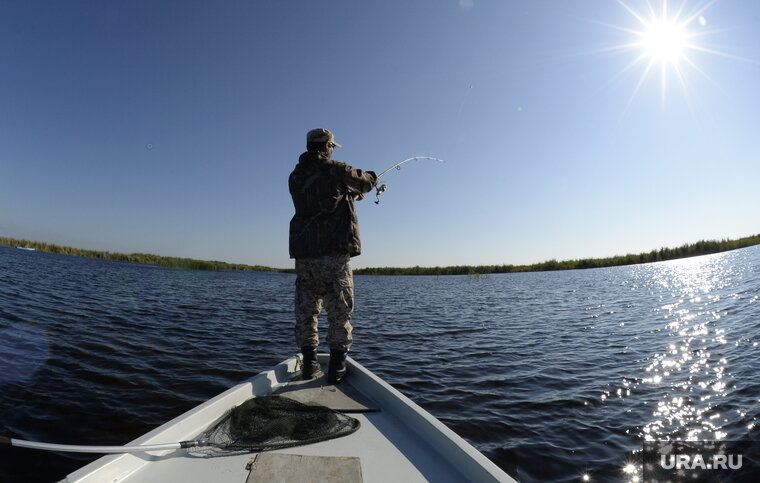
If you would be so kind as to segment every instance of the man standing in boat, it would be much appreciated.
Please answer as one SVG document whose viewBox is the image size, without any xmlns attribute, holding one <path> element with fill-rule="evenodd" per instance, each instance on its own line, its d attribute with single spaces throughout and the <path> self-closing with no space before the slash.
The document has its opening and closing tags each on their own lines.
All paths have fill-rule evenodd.
<svg viewBox="0 0 760 483">
<path fill-rule="evenodd" d="M 320 128 L 307 132 L 307 151 L 300 156 L 298 163 L 289 177 L 289 189 L 296 211 L 290 223 L 289 240 L 290 257 L 294 259 L 297 274 L 295 296 L 295 336 L 303 355 L 303 379 L 310 379 L 322 375 L 316 355 L 318 343 L 318 317 L 324 300 L 329 324 L 326 342 L 330 349 L 330 359 L 328 369 L 328 383 L 338 383 L 346 375 L 346 355 L 352 343 L 351 315 L 354 307 L 354 287 L 350 258 L 359 255 L 361 250 L 358 222 L 353 200 L 359 200 L 377 183 L 377 175 L 371 171 L 364 171 L 331 159 L 335 147 L 340 147 L 329 130 Z"/>
</svg>

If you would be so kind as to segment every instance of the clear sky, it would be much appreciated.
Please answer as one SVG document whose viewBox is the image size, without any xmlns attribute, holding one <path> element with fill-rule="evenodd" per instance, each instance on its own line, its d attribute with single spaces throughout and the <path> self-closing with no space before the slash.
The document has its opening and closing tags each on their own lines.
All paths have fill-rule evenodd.
<svg viewBox="0 0 760 483">
<path fill-rule="evenodd" d="M 326 126 L 344 147 L 336 149 L 335 158 L 360 168 L 380 171 L 410 156 L 423 155 L 445 159 L 445 163 L 417 160 L 383 177 L 389 188 L 376 206 L 373 195 L 358 203 L 364 254 L 354 259 L 354 267 L 523 263 L 635 253 L 707 239 L 735 238 L 760 233 L 760 3 L 755 0 L 679 1 L 612 0 L 240 1 L 0 1 L 0 236 L 31 239 L 97 250 L 139 252 L 289 268 L 287 230 L 293 211 L 286 180 L 303 150 L 308 129 Z"/>
</svg>

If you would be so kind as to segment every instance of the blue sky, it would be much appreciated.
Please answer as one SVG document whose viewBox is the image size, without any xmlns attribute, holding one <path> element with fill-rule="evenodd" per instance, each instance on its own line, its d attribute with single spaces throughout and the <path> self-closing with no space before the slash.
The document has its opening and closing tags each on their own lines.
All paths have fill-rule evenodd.
<svg viewBox="0 0 760 483">
<path fill-rule="evenodd" d="M 706 239 L 734 238 L 759 233 L 760 73 L 760 3 L 750 0 L 668 2 L 665 17 L 681 20 L 681 57 L 673 64 L 642 44 L 653 18 L 663 17 L 660 0 L 413 1 L 82 2 L 0 1 L 0 236 L 32 239 L 98 250 L 150 253 L 288 268 L 287 227 L 293 212 L 286 179 L 305 147 L 305 133 L 316 126 L 331 129 L 343 146 L 334 157 L 359 168 L 380 171 L 405 158 L 421 154 L 445 159 L 444 165 L 420 159 L 384 177 L 389 189 L 375 206 L 373 195 L 358 204 L 364 252 L 354 260 L 354 267 L 523 263 L 634 253 Z"/>
</svg>

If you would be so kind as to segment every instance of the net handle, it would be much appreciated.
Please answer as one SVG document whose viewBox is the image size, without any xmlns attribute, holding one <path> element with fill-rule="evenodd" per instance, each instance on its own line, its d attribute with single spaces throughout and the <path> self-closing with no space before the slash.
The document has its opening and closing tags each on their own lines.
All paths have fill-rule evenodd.
<svg viewBox="0 0 760 483">
<path fill-rule="evenodd" d="M 173 443 L 167 443 L 144 445 L 116 446 L 76 445 L 59 444 L 22 440 L 0 435 L 0 444 L 11 445 L 9 446 L 48 451 L 55 451 L 77 453 L 94 453 L 98 454 L 129 453 L 178 449 L 198 447 L 217 446 L 217 445 L 206 440 L 196 440 L 184 441 Z"/>
</svg>

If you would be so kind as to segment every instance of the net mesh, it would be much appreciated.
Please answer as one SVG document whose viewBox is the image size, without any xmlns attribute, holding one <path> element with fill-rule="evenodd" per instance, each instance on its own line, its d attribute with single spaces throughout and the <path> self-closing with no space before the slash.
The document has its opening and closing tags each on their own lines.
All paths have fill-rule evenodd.
<svg viewBox="0 0 760 483">
<path fill-rule="evenodd" d="M 230 410 L 215 424 L 200 436 L 218 448 L 235 451 L 261 451 L 303 445 L 340 437 L 353 433 L 359 428 L 360 424 L 358 420 L 324 406 L 304 404 L 294 400 L 276 395 L 269 395 L 250 399 Z"/>
</svg>

